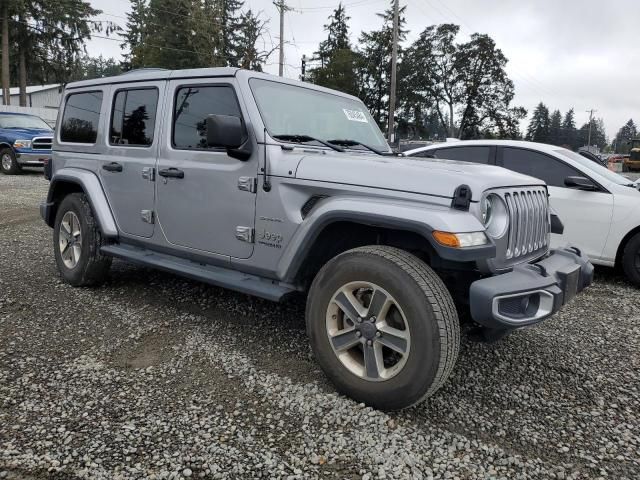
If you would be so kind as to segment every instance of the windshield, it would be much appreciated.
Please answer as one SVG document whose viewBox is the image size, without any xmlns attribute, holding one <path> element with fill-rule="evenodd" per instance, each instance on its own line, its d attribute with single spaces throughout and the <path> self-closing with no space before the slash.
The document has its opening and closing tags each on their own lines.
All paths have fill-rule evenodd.
<svg viewBox="0 0 640 480">
<path fill-rule="evenodd" d="M 262 118 L 269 133 L 273 137 L 284 135 L 304 135 L 322 140 L 349 139 L 385 151 L 389 151 L 389 147 L 375 122 L 362 102 L 348 98 L 298 86 L 254 78 L 250 80 L 250 85 Z M 352 148 L 360 148 L 355 144 Z"/>
<path fill-rule="evenodd" d="M 51 127 L 39 117 L 28 115 L 0 115 L 0 128 L 32 129 L 51 129 Z"/>
<path fill-rule="evenodd" d="M 614 183 L 621 185 L 627 185 L 631 183 L 631 180 L 610 170 L 605 167 L 574 152 L 567 149 L 559 149 L 554 151 L 577 162 L 582 166 Z"/>
</svg>

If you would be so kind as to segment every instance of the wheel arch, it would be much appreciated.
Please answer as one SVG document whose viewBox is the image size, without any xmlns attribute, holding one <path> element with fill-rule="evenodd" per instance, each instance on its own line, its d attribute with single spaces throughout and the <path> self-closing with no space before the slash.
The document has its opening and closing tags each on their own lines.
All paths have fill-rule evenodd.
<svg viewBox="0 0 640 480">
<path fill-rule="evenodd" d="M 43 215 L 45 222 L 52 228 L 55 221 L 58 207 L 63 198 L 71 193 L 83 192 L 86 195 L 98 222 L 102 234 L 106 237 L 116 237 L 118 233 L 114 217 L 105 194 L 96 175 L 92 172 L 84 170 L 71 168 L 63 168 L 54 175 L 51 181 L 47 198 L 45 213 Z"/>
<path fill-rule="evenodd" d="M 621 241 L 619 243 L 616 254 L 615 261 L 615 266 L 618 267 L 622 265 L 622 259 L 624 252 L 626 246 L 629 241 L 635 234 L 640 233 L 640 225 L 638 225 L 625 234 Z"/>
<path fill-rule="evenodd" d="M 461 212 L 441 207 L 430 209 L 428 205 L 420 205 L 398 202 L 394 203 L 352 198 L 348 199 L 323 200 L 302 223 L 283 254 L 278 267 L 278 276 L 288 282 L 306 287 L 325 262 L 348 249 L 374 244 L 392 246 L 412 252 L 431 265 L 446 262 L 458 264 L 495 256 L 495 245 L 491 243 L 485 246 L 460 249 L 444 247 L 436 242 L 432 235 L 433 230 L 459 232 L 484 230 L 480 222 L 467 212 Z"/>
</svg>

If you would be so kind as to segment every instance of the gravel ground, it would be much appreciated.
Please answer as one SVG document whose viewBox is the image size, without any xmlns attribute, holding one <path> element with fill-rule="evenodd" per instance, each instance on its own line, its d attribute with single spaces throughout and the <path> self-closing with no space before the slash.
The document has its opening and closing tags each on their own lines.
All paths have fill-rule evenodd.
<svg viewBox="0 0 640 480">
<path fill-rule="evenodd" d="M 60 282 L 53 261 L 50 230 L 38 217 L 37 206 L 48 186 L 38 173 L 14 177 L 0 176 L 0 455 L 0 478 L 365 478 L 557 478 L 640 479 L 640 320 L 637 310 L 640 293 L 611 270 L 598 270 L 595 284 L 552 319 L 535 328 L 519 331 L 493 345 L 473 343 L 464 335 L 459 361 L 450 382 L 428 402 L 401 413 L 384 414 L 337 395 L 312 360 L 305 335 L 301 300 L 279 305 L 115 261 L 109 281 L 98 289 L 74 289 Z"/>
</svg>

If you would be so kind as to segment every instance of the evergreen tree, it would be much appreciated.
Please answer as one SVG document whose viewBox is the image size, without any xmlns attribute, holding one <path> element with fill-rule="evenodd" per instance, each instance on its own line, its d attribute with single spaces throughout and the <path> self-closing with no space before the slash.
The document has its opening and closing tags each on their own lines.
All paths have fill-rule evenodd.
<svg viewBox="0 0 640 480">
<path fill-rule="evenodd" d="M 572 150 L 576 150 L 578 147 L 577 132 L 576 128 L 575 119 L 574 109 L 572 108 L 567 111 L 562 121 L 561 134 L 559 145 L 563 146 Z"/>
<path fill-rule="evenodd" d="M 147 67 L 158 67 L 172 69 L 190 68 L 206 66 L 207 56 L 196 53 L 196 45 L 192 38 L 194 29 L 199 19 L 193 9 L 191 0 L 150 0 L 147 13 L 145 17 L 146 24 L 144 30 L 145 42 L 136 50 L 143 61 L 143 65 Z"/>
<path fill-rule="evenodd" d="M 258 16 L 250 9 L 241 16 L 240 33 L 238 37 L 236 50 L 238 65 L 242 68 L 258 71 L 262 71 L 262 66 L 273 50 L 269 51 L 263 51 L 258 49 L 258 42 L 262 36 L 266 22 L 260 20 Z"/>
<path fill-rule="evenodd" d="M 627 123 L 620 128 L 616 135 L 613 146 L 616 153 L 628 153 L 630 149 L 630 141 L 638 136 L 638 130 L 632 118 Z"/>
<path fill-rule="evenodd" d="M 219 9 L 218 22 L 218 37 L 216 53 L 219 55 L 215 64 L 231 66 L 239 66 L 239 46 L 242 34 L 242 16 L 241 12 L 244 2 L 240 0 L 217 0 Z"/>
<path fill-rule="evenodd" d="M 329 23 L 324 25 L 324 29 L 328 34 L 327 39 L 321 42 L 318 51 L 314 53 L 321 63 L 322 67 L 329 61 L 336 51 L 341 50 L 350 50 L 349 31 L 348 22 L 350 18 L 346 13 L 344 6 L 340 3 L 329 18 Z"/>
<path fill-rule="evenodd" d="M 126 50 L 123 56 L 122 68 L 126 71 L 135 68 L 139 68 L 145 65 L 142 47 L 145 39 L 145 29 L 147 25 L 147 19 L 148 9 L 147 0 L 131 0 L 131 11 L 127 14 L 126 31 L 119 35 L 123 38 L 122 49 Z"/>
<path fill-rule="evenodd" d="M 526 140 L 534 142 L 549 143 L 550 135 L 550 120 L 548 108 L 541 102 L 540 102 L 533 112 L 533 115 L 528 127 L 526 136 Z"/>
<path fill-rule="evenodd" d="M 606 133 L 603 120 L 600 118 L 592 119 L 591 128 L 591 138 L 589 144 L 589 122 L 586 122 L 579 130 L 577 135 L 578 139 L 578 143 L 580 147 L 585 146 L 596 146 L 600 149 L 603 149 L 607 143 Z"/>
<path fill-rule="evenodd" d="M 329 18 L 329 23 L 324 26 L 327 33 L 327 39 L 321 42 L 318 51 L 314 53 L 321 65 L 309 71 L 308 78 L 313 83 L 354 95 L 358 95 L 360 91 L 358 79 L 359 55 L 352 50 L 349 39 L 348 17 L 341 2 Z"/>
<path fill-rule="evenodd" d="M 358 52 L 363 63 L 359 68 L 360 97 L 365 103 L 380 127 L 386 129 L 388 113 L 388 96 L 390 89 L 391 62 L 393 29 L 393 9 L 389 8 L 383 13 L 377 13 L 378 17 L 382 19 L 383 23 L 381 29 L 368 32 L 362 32 L 359 41 L 360 48 Z M 406 6 L 399 8 L 398 37 L 400 43 L 405 40 L 407 32 L 404 28 L 406 22 L 405 15 Z M 403 49 L 399 44 L 398 49 L 399 66 L 398 71 L 400 70 L 403 56 Z"/>
<path fill-rule="evenodd" d="M 561 145 L 562 139 L 562 116 L 560 110 L 555 110 L 552 114 L 550 118 L 549 135 L 549 139 L 548 143 L 555 145 Z"/>
</svg>

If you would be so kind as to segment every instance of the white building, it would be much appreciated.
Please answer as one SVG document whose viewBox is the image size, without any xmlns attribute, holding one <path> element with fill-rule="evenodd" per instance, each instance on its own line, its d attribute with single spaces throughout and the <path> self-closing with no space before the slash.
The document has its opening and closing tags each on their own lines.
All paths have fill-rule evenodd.
<svg viewBox="0 0 640 480">
<path fill-rule="evenodd" d="M 27 106 L 39 108 L 58 108 L 61 100 L 63 88 L 62 84 L 47 84 L 49 85 L 31 86 L 26 86 Z M 15 87 L 10 89 L 10 105 L 15 106 L 19 105 L 19 87 Z M 2 98 L 2 93 L 0 90 L 0 98 Z"/>
<path fill-rule="evenodd" d="M 2 93 L 0 90 L 0 111 L 7 111 L 32 114 L 40 117 L 48 123 L 54 126 L 62 96 L 63 88 L 63 84 L 47 84 L 49 85 L 31 86 L 27 86 L 26 90 L 27 102 L 27 107 L 19 107 L 19 87 L 10 88 L 10 105 L 3 105 Z"/>
</svg>

